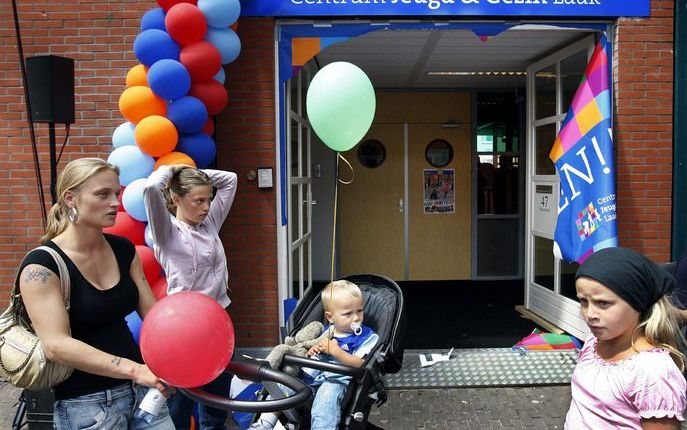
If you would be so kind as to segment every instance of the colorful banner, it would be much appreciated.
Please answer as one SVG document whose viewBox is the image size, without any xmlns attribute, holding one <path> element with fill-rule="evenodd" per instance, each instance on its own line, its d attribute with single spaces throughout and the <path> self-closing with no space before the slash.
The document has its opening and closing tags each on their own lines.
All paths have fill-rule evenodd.
<svg viewBox="0 0 687 430">
<path fill-rule="evenodd" d="M 573 99 L 572 104 L 562 125 L 549 156 L 556 166 L 560 179 L 560 199 L 555 233 L 554 254 L 565 261 L 582 263 L 590 255 L 597 250 L 607 247 L 617 246 L 616 215 L 616 205 L 612 137 L 611 98 L 609 78 L 608 42 L 604 34 L 595 50 Z"/>
<path fill-rule="evenodd" d="M 648 17 L 650 13 L 650 0 L 241 0 L 241 16 L 272 16 L 277 17 L 300 16 L 348 16 L 352 17 L 369 16 L 487 16 L 492 17 L 515 16 L 557 16 L 569 18 L 574 17 L 614 17 L 627 16 Z"/>
</svg>

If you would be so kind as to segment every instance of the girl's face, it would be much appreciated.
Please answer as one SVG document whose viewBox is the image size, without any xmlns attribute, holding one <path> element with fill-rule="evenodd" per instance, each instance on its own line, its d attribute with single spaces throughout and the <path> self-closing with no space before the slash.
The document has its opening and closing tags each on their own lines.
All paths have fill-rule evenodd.
<svg viewBox="0 0 687 430">
<path fill-rule="evenodd" d="M 177 208 L 177 218 L 191 225 L 195 225 L 203 221 L 209 212 L 212 194 L 212 185 L 194 186 L 187 194 L 182 197 L 173 194 L 172 200 Z"/>
<path fill-rule="evenodd" d="M 575 285 L 578 298 L 580 302 L 582 315 L 594 336 L 601 341 L 614 340 L 624 336 L 631 338 L 635 328 L 640 324 L 640 313 L 633 308 L 610 289 L 599 282 L 590 278 L 579 277 Z"/>
<path fill-rule="evenodd" d="M 334 325 L 335 331 L 339 333 L 348 333 L 352 332 L 351 327 L 351 323 L 356 322 L 362 325 L 363 321 L 363 302 L 362 297 L 356 297 L 349 294 L 341 294 L 333 296 L 330 302 L 331 311 L 326 311 L 325 316 L 330 323 Z"/>
<path fill-rule="evenodd" d="M 68 205 L 77 209 L 78 215 L 77 224 L 80 223 L 90 225 L 94 227 L 105 228 L 113 226 L 115 223 L 119 204 L 120 185 L 118 175 L 114 172 L 110 170 L 105 170 L 93 176 L 83 183 L 77 192 L 67 192 L 65 195 L 65 200 Z"/>
</svg>

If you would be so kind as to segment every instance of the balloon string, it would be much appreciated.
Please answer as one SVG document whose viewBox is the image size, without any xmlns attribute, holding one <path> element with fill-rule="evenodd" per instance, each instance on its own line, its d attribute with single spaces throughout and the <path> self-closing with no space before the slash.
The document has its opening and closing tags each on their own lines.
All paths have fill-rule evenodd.
<svg viewBox="0 0 687 430">
<path fill-rule="evenodd" d="M 336 234 L 337 208 L 338 195 L 339 173 L 339 158 L 341 157 L 339 153 L 337 153 L 336 165 L 335 174 L 335 189 L 333 209 L 333 227 L 332 234 L 331 263 L 330 278 L 330 282 L 333 282 L 334 278 L 335 249 Z"/>
<path fill-rule="evenodd" d="M 341 180 L 339 177 L 338 182 L 347 185 L 352 183 L 355 177 L 355 172 L 350 162 L 344 157 L 339 153 L 337 153 L 337 178 L 338 176 L 338 163 L 339 159 L 343 160 L 346 164 L 350 170 L 351 174 L 351 179 L 347 181 Z"/>
<path fill-rule="evenodd" d="M 338 152 L 337 153 L 335 175 L 335 189 L 333 209 L 333 220 L 331 258 L 330 283 L 334 280 L 335 252 L 337 214 L 338 192 L 338 186 L 340 181 L 339 176 L 339 159 L 342 158 Z M 334 337 L 332 332 L 333 326 L 330 325 L 330 328 L 328 338 L 330 340 Z M 333 288 L 330 288 L 330 304 L 333 299 Z M 326 353 L 329 354 L 329 342 L 328 340 Z"/>
</svg>

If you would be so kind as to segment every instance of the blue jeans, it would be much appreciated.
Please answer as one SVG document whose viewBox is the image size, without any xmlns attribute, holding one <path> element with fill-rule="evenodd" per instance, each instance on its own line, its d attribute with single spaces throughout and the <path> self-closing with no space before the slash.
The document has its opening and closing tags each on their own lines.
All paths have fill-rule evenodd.
<svg viewBox="0 0 687 430">
<path fill-rule="evenodd" d="M 163 407 L 158 417 L 150 424 L 133 417 L 136 408 L 147 392 L 148 388 L 130 383 L 125 383 L 111 389 L 64 400 L 59 400 L 55 403 L 53 418 L 53 428 L 57 430 L 140 430 L 144 429 L 167 430 L 174 430 L 174 425 L 171 419 L 167 408 Z"/>
<path fill-rule="evenodd" d="M 177 430 L 190 430 L 190 419 L 192 414 L 194 402 L 179 391 L 169 398 L 167 403 L 175 426 Z M 198 410 L 199 416 L 199 424 L 197 428 L 200 430 L 226 430 L 227 411 L 222 410 L 209 407 L 203 404 L 199 404 Z M 219 377 L 202 387 L 209 393 L 225 397 L 229 397 L 230 375 L 224 371 Z"/>
<path fill-rule="evenodd" d="M 311 409 L 311 430 L 337 430 L 341 416 L 341 409 L 342 403 L 347 386 L 347 384 L 336 381 L 331 381 L 327 380 L 317 387 L 313 387 L 316 391 Z"/>
<path fill-rule="evenodd" d="M 339 379 L 335 379 L 317 378 L 313 380 L 309 378 L 305 381 L 314 393 L 314 397 L 311 409 L 311 430 L 337 430 L 339 427 L 339 422 L 341 418 L 341 409 L 343 400 L 350 378 L 350 377 Z M 278 384 L 281 390 L 287 395 L 293 395 L 294 391 L 282 384 Z M 273 396 L 268 396 L 267 399 L 272 400 Z"/>
</svg>

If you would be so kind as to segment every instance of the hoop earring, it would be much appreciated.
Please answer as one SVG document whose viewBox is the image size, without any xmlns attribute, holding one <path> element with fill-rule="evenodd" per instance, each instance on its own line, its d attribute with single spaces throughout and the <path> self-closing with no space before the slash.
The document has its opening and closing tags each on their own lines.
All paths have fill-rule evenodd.
<svg viewBox="0 0 687 430">
<path fill-rule="evenodd" d="M 72 223 L 76 223 L 78 219 L 78 212 L 76 208 L 75 207 L 71 207 L 68 212 L 68 220 Z"/>
</svg>

